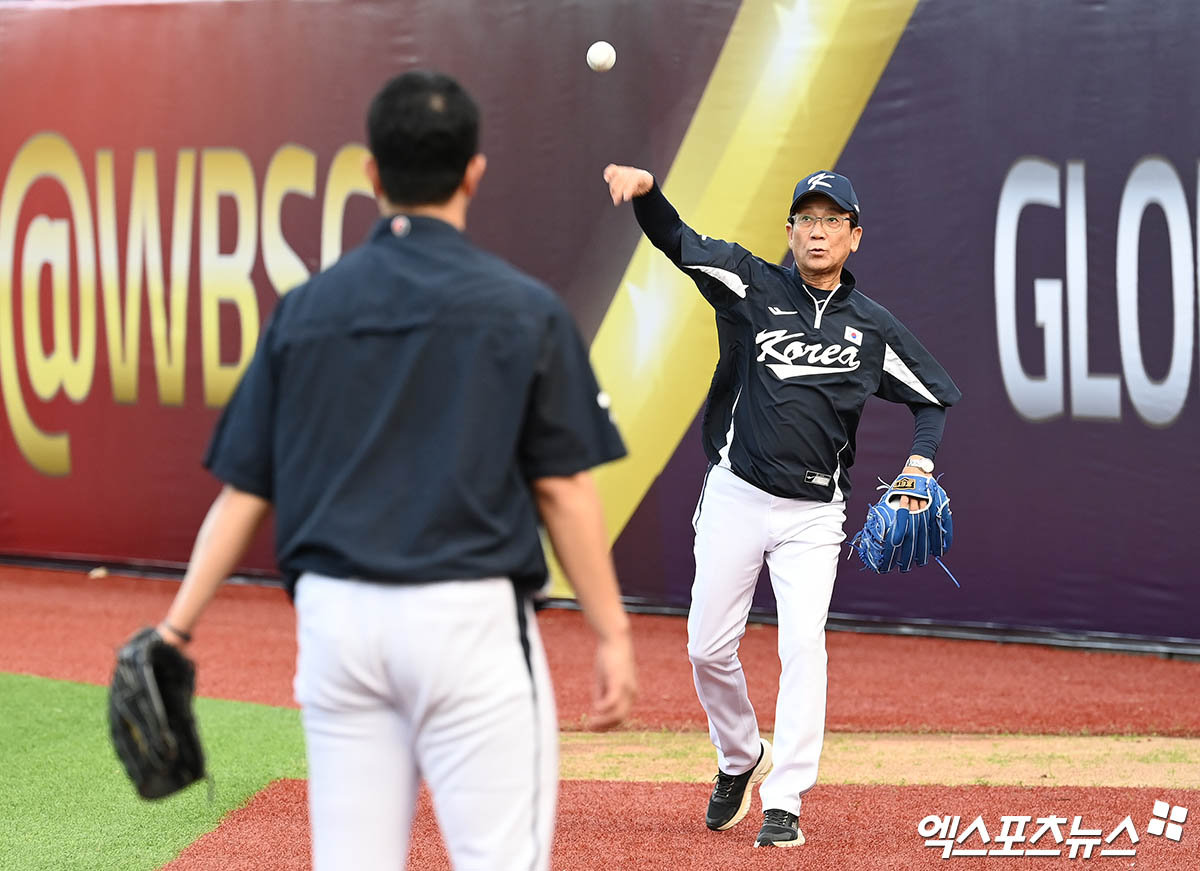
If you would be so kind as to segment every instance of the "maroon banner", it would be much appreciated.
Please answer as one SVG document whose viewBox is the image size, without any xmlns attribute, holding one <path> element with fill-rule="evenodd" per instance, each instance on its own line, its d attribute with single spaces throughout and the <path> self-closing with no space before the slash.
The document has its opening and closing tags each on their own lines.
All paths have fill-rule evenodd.
<svg viewBox="0 0 1200 871">
<path fill-rule="evenodd" d="M 441 68 L 459 77 L 481 103 L 489 170 L 468 222 L 472 238 L 555 287 L 590 338 L 608 313 L 641 235 L 628 209 L 612 209 L 599 174 L 610 160 L 648 167 L 664 179 L 676 160 L 735 22 L 752 1 L 626 3 L 342 2 L 113 5 L 0 4 L 0 81 L 7 83 L 0 144 L 0 554 L 182 564 L 218 484 L 199 465 L 213 425 L 279 295 L 359 242 L 376 213 L 361 171 L 364 108 L 384 79 L 410 67 Z M 852 178 L 863 205 L 864 242 L 850 264 L 862 290 L 892 310 L 948 368 L 965 397 L 950 413 L 938 467 L 955 509 L 955 542 L 946 560 L 964 586 L 957 590 L 936 566 L 880 579 L 844 562 L 832 608 L 845 617 L 1200 640 L 1199 547 L 1189 528 L 1191 485 L 1199 479 L 1197 149 L 1200 138 L 1200 62 L 1188 35 L 1200 32 L 1200 6 L 1166 0 L 1119 4 L 920 0 L 835 166 Z M 693 569 L 690 520 L 706 466 L 694 424 L 621 533 L 613 549 L 626 595 L 649 604 L 686 608 Z M 847 531 L 861 524 L 876 476 L 894 477 L 911 443 L 911 414 L 874 401 L 863 415 Z M 616 68 L 598 75 L 582 59 L 596 38 L 617 45 Z M 781 94 L 792 81 L 788 54 L 762 51 Z M 840 98 L 834 91 L 806 97 L 815 139 L 824 134 L 818 107 Z M 271 571 L 271 543 L 264 534 L 246 567 Z M 806 21 L 806 4 L 782 2 L 779 21 Z M 706 181 L 703 142 L 683 163 Z M 735 137 L 742 105 L 728 105 L 729 131 Z M 773 602 L 764 582 L 755 605 L 768 614 Z M 739 39 L 773 38 L 749 27 Z"/>
<path fill-rule="evenodd" d="M 7 90 L 0 149 L 0 378 L 6 425 L 0 429 L 0 553 L 160 563 L 184 562 L 217 484 L 199 465 L 212 427 L 279 296 L 361 240 L 376 213 L 362 170 L 365 108 L 385 78 L 411 67 L 451 71 L 473 92 L 483 108 L 483 144 L 490 170 L 470 217 L 472 237 L 565 292 L 589 334 L 598 323 L 638 233 L 632 221 L 612 221 L 599 175 L 613 157 L 668 164 L 704 85 L 692 67 L 713 64 L 736 4 L 713 4 L 706 15 L 677 23 L 665 9 L 636 12 L 615 3 L 557 4 L 536 11 L 509 4 L 429 3 L 186 3 L 82 7 L 6 4 L 0 11 L 0 80 L 27 83 Z M 675 60 L 665 72 L 656 54 L 633 55 L 602 81 L 582 60 L 596 35 L 634 28 Z M 264 535 L 246 562 L 250 568 L 272 569 L 270 541 Z M 643 95 L 650 78 L 672 83 L 655 98 Z M 597 266 L 596 252 L 614 246 L 625 249 Z"/>
</svg>

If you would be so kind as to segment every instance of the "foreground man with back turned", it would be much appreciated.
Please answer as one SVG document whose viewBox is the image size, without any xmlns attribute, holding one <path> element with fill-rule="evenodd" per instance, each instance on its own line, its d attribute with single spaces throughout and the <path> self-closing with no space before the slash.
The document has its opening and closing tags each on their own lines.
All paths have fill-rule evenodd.
<svg viewBox="0 0 1200 871">
<path fill-rule="evenodd" d="M 402 869 L 420 780 L 426 780 L 455 869 L 548 869 L 557 791 L 557 716 L 531 598 L 547 579 L 537 528 L 540 516 L 597 640 L 595 725 L 614 726 L 628 714 L 635 691 L 632 647 L 590 468 L 625 454 L 575 326 L 559 299 L 542 285 L 472 244 L 464 234 L 468 206 L 483 177 L 487 160 L 477 151 L 478 109 L 457 81 L 433 72 L 409 72 L 388 82 L 371 103 L 367 123 L 371 157 L 366 168 L 383 214 L 364 245 L 282 298 L 217 428 L 205 463 L 226 484 L 201 527 L 184 583 L 158 631 L 171 643 L 183 645 L 217 587 L 233 569 L 272 505 L 276 513 L 276 555 L 297 611 L 299 650 L 295 686 L 306 734 L 314 869 Z"/>
<path fill-rule="evenodd" d="M 838 562 L 858 423 L 870 395 L 910 406 L 915 416 L 915 433 L 903 473 L 929 476 L 943 431 L 946 407 L 960 399 L 959 391 L 935 359 L 891 313 L 859 292 L 845 262 L 862 240 L 859 203 L 848 178 L 831 172 L 816 172 L 795 185 L 784 231 L 796 265 L 790 268 L 762 260 L 740 246 L 701 235 L 685 225 L 646 170 L 612 164 L 603 171 L 614 205 L 632 200 L 636 217 L 648 239 L 691 279 L 715 310 L 720 355 L 704 411 L 703 441 L 710 464 L 694 516 L 696 572 L 688 621 L 688 649 L 698 696 L 708 718 L 719 767 L 705 820 L 710 830 L 729 830 L 747 815 L 753 786 L 759 782 L 765 817 L 754 846 L 796 846 L 805 843 L 798 824 L 802 796 L 815 784 L 824 731 L 826 692 L 825 626 Z M 773 746 L 760 736 L 737 651 L 765 559 L 777 604 L 781 670 Z M 900 507 L 918 507 L 906 496 Z"/>
</svg>

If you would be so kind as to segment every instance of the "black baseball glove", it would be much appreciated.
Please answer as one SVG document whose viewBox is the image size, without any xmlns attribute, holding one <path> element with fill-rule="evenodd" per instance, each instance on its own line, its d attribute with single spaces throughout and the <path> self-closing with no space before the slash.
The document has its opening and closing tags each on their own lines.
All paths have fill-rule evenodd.
<svg viewBox="0 0 1200 871">
<path fill-rule="evenodd" d="M 205 776 L 204 754 L 197 731 L 192 706 L 195 683 L 195 669 L 192 661 L 176 648 L 166 643 L 153 628 L 144 628 L 132 636 L 119 651 L 110 689 L 108 709 L 111 734 L 115 749 L 138 793 L 148 799 L 169 796 Z"/>
</svg>

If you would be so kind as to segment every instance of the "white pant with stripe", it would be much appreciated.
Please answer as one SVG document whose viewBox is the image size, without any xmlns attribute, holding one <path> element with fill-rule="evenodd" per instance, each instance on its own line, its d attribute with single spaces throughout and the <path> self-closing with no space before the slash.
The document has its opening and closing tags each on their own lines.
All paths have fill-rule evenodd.
<svg viewBox="0 0 1200 871">
<path fill-rule="evenodd" d="M 737 653 L 765 558 L 777 604 L 781 669 L 773 745 L 774 767 L 759 789 L 764 809 L 777 808 L 799 814 L 802 795 L 815 785 L 824 732 L 826 700 L 825 626 L 844 532 L 845 502 L 825 503 L 776 497 L 759 489 L 717 465 L 707 475 L 694 520 L 696 571 L 688 620 L 688 650 L 698 697 L 707 715 L 720 769 L 728 774 L 741 774 L 756 765 L 760 750 L 758 724 Z"/>
<path fill-rule="evenodd" d="M 557 720 L 548 669 L 532 609 L 526 602 L 519 607 L 512 583 L 505 579 L 390 585 L 305 575 L 298 582 L 296 597 L 299 649 L 294 695 L 302 707 L 309 768 L 309 798 L 315 871 L 397 871 L 405 866 L 419 782 L 424 778 L 430 789 L 436 814 L 454 869 L 541 871 L 548 868 L 557 793 Z"/>
</svg>

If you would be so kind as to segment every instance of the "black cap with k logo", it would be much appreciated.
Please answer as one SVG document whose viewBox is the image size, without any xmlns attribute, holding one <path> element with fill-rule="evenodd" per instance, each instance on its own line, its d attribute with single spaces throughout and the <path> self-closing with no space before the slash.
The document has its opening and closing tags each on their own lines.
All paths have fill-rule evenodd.
<svg viewBox="0 0 1200 871">
<path fill-rule="evenodd" d="M 828 171 L 819 171 L 803 179 L 796 184 L 789 215 L 794 214 L 800 201 L 807 196 L 819 194 L 828 197 L 844 209 L 851 212 L 856 222 L 860 219 L 860 211 L 857 197 L 849 179 L 842 175 Z"/>
</svg>

